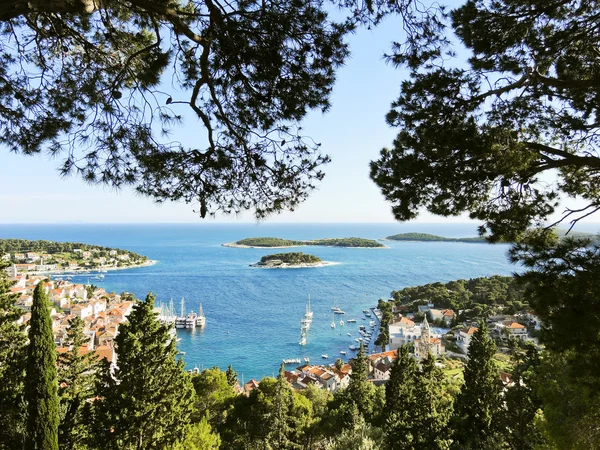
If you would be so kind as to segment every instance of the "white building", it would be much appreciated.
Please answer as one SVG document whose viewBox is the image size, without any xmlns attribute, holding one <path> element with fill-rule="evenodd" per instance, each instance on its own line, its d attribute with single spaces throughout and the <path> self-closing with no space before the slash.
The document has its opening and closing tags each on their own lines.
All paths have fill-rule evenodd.
<svg viewBox="0 0 600 450">
<path fill-rule="evenodd" d="M 457 331 L 455 334 L 456 338 L 456 342 L 460 349 L 466 354 L 468 354 L 468 349 L 473 335 L 478 328 L 474 327 L 466 327 Z"/>
</svg>

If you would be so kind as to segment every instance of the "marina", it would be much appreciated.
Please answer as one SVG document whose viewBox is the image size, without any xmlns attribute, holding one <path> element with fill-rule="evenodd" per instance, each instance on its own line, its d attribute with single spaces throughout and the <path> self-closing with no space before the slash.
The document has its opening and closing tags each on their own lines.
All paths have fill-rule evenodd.
<svg viewBox="0 0 600 450">
<path fill-rule="evenodd" d="M 307 239 L 315 236 L 354 235 L 377 238 L 397 233 L 403 225 L 298 225 L 282 224 L 240 225 L 191 225 L 114 225 L 109 228 L 92 225 L 12 227 L 9 234 L 16 237 L 96 242 L 100 245 L 127 248 L 158 261 L 155 265 L 110 272 L 102 281 L 89 280 L 110 292 L 130 292 L 143 300 L 150 290 L 157 296 L 156 304 L 174 299 L 176 316 L 180 315 L 180 299 L 185 296 L 186 315 L 191 310 L 198 312 L 201 300 L 207 321 L 204 329 L 177 329 L 178 347 L 185 352 L 186 368 L 217 366 L 224 370 L 230 365 L 248 379 L 272 374 L 283 358 L 308 357 L 314 362 L 320 360 L 322 354 L 329 354 L 329 363 L 339 356 L 345 359 L 357 354 L 348 348 L 359 335 L 358 326 L 364 324 L 369 331 L 369 322 L 376 319 L 363 320 L 363 310 L 376 306 L 376 299 L 389 297 L 391 291 L 400 287 L 436 281 L 508 273 L 516 269 L 505 261 L 506 245 L 467 247 L 463 244 L 390 242 L 388 251 L 326 247 L 319 248 L 319 257 L 342 264 L 317 270 L 258 271 L 246 266 L 265 253 L 265 249 L 233 249 L 220 246 L 252 234 L 281 236 L 292 239 Z M 305 312 L 308 292 L 314 317 L 304 346 L 298 345 L 301 337 L 300 322 Z M 439 234 L 470 235 L 472 229 L 459 226 L 441 231 L 438 226 L 423 229 Z M 336 315 L 336 329 L 331 327 L 333 297 L 346 315 Z M 76 273 L 73 277 L 75 283 L 85 283 L 90 273 Z M 368 347 L 373 348 L 376 337 L 374 333 Z M 346 357 L 339 355 L 340 350 L 348 351 Z M 342 316 L 345 327 L 338 326 Z M 422 257 L 423 250 L 429 252 L 426 258 Z M 358 320 L 352 326 L 350 319 Z"/>
</svg>

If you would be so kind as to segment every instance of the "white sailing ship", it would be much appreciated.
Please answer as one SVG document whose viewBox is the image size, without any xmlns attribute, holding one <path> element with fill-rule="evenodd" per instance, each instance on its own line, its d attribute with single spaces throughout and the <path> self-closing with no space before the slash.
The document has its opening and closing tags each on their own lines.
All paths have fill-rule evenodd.
<svg viewBox="0 0 600 450">
<path fill-rule="evenodd" d="M 205 327 L 206 323 L 206 318 L 203 311 L 202 303 L 200 303 L 199 313 L 196 319 L 196 325 L 201 328 Z"/>
</svg>

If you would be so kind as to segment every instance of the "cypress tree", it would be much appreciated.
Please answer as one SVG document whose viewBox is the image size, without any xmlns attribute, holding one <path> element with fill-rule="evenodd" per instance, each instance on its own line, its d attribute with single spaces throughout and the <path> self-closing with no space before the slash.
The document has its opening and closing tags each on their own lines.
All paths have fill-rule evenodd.
<svg viewBox="0 0 600 450">
<path fill-rule="evenodd" d="M 419 413 L 419 407 L 416 394 L 417 363 L 410 353 L 407 346 L 403 345 L 398 351 L 397 357 L 393 363 L 391 369 L 390 378 L 385 388 L 386 404 L 383 416 L 385 435 L 385 447 L 390 450 L 412 448 L 415 438 L 412 432 L 413 424 Z"/>
<path fill-rule="evenodd" d="M 26 370 L 27 376 L 25 382 L 25 397 L 28 404 L 27 431 L 25 445 L 25 450 L 58 450 L 58 427 L 59 423 L 58 402 L 58 387 L 56 365 L 56 349 L 53 336 L 49 302 L 43 286 L 44 282 L 39 282 L 34 291 L 31 312 L 29 335 L 29 343 Z"/>
<path fill-rule="evenodd" d="M 232 365 L 229 365 L 229 366 L 225 373 L 227 378 L 228 383 L 230 386 L 235 388 L 238 384 L 238 379 L 237 374 L 235 370 L 233 370 Z"/>
<path fill-rule="evenodd" d="M 347 389 L 347 395 L 350 401 L 355 404 L 360 414 L 362 414 L 367 422 L 373 421 L 374 410 L 373 412 L 375 394 L 373 385 L 368 382 L 368 367 L 369 363 L 361 341 L 359 350 L 356 357 L 352 361 L 352 372 L 350 375 L 350 381 Z"/>
<path fill-rule="evenodd" d="M 80 354 L 88 339 L 83 333 L 84 323 L 81 318 L 75 317 L 70 322 L 65 345 L 70 347 L 69 351 L 58 355 L 59 407 L 60 424 L 59 429 L 59 448 L 69 450 L 80 447 L 81 443 L 86 440 L 91 426 L 87 400 L 94 396 L 99 365 L 95 354 L 89 352 Z"/>
<path fill-rule="evenodd" d="M 291 414 L 294 404 L 293 393 L 284 375 L 285 369 L 282 362 L 274 387 L 272 409 L 269 420 L 270 424 L 266 440 L 272 449 L 279 450 L 301 448 L 300 445 L 292 440 L 298 430 L 294 429 L 296 418 Z"/>
<path fill-rule="evenodd" d="M 496 352 L 496 345 L 488 335 L 488 328 L 483 320 L 474 334 L 470 344 L 468 353 L 469 359 L 464 371 L 464 384 L 456 399 L 453 419 L 455 430 L 455 440 L 453 445 L 459 449 L 496 449 L 501 447 L 501 437 L 497 432 L 501 408 L 501 386 L 498 369 L 493 359 Z"/>
<path fill-rule="evenodd" d="M 0 449 L 5 450 L 13 449 L 22 447 L 25 433 L 25 412 L 23 394 L 25 376 L 26 348 L 26 335 L 22 327 L 16 323 L 23 311 L 15 306 L 16 296 L 11 293 L 10 288 L 12 283 L 7 277 L 4 271 L 5 265 L 0 263 L 0 397 Z"/>
<path fill-rule="evenodd" d="M 179 441 L 183 440 L 194 402 L 194 390 L 189 376 L 184 369 L 184 362 L 177 358 L 178 352 L 175 338 L 170 333 L 171 327 L 160 324 L 154 311 L 154 296 L 150 293 L 144 302 L 136 302 L 126 324 L 121 325 L 119 333 L 115 339 L 117 359 L 117 367 L 112 371 L 106 366 L 101 376 L 98 393 L 102 400 L 94 402 L 99 423 L 97 441 L 100 447 L 108 449 L 134 449 L 138 450 L 164 448 L 169 448 Z"/>
<path fill-rule="evenodd" d="M 445 376 L 441 369 L 437 367 L 435 357 L 430 353 L 427 358 L 423 361 L 417 377 L 417 384 L 416 388 L 417 404 L 420 408 L 420 414 L 416 415 L 417 422 L 412 431 L 419 450 L 443 450 L 449 448 L 450 442 L 447 431 L 448 424 L 452 415 L 452 397 L 445 392 Z"/>
</svg>

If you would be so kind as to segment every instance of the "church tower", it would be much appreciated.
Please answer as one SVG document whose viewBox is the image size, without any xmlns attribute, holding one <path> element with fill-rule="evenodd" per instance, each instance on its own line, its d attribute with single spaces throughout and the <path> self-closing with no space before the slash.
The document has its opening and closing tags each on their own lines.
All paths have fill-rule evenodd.
<svg viewBox="0 0 600 450">
<path fill-rule="evenodd" d="M 428 344 L 427 345 L 431 343 L 431 337 L 429 323 L 428 325 L 427 317 L 425 317 L 422 324 L 422 329 L 421 340 L 424 344 Z"/>
</svg>

